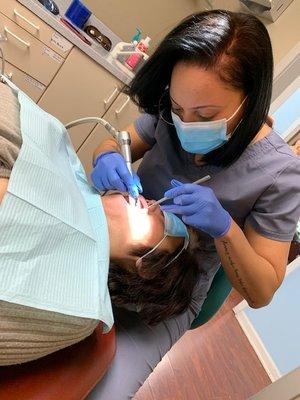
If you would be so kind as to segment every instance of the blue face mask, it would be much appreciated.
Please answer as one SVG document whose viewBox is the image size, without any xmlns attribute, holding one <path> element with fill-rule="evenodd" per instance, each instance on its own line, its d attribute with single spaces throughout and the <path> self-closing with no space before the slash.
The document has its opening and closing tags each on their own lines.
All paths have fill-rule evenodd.
<svg viewBox="0 0 300 400">
<path fill-rule="evenodd" d="M 186 226 L 179 217 L 172 213 L 163 211 L 164 219 L 164 227 L 165 225 L 164 232 L 164 236 L 182 237 L 186 238 L 188 242 L 189 236 L 188 231 Z"/>
<path fill-rule="evenodd" d="M 144 258 L 154 252 L 167 236 L 180 237 L 184 237 L 184 242 L 182 247 L 176 255 L 167 263 L 166 267 L 174 261 L 182 252 L 184 250 L 188 247 L 189 241 L 189 234 L 186 225 L 182 221 L 182 220 L 172 213 L 163 211 L 164 219 L 164 235 L 162 239 L 157 243 L 157 245 L 137 260 L 137 264 L 141 262 L 143 258 Z"/>
<path fill-rule="evenodd" d="M 231 120 L 238 112 L 242 106 L 246 98 L 245 98 L 239 107 L 229 119 L 223 119 L 215 121 L 201 122 L 189 122 L 187 123 L 182 121 L 179 116 L 172 112 L 171 113 L 174 125 L 175 125 L 176 131 L 182 147 L 186 152 L 197 154 L 206 154 L 213 150 L 218 148 L 225 144 L 228 140 L 227 127 L 227 122 Z"/>
</svg>

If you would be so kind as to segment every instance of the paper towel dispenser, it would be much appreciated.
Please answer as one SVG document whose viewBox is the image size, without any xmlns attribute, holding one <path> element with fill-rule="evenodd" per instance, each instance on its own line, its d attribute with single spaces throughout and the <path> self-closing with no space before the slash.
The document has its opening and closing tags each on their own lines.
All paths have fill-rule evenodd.
<svg viewBox="0 0 300 400">
<path fill-rule="evenodd" d="M 240 0 L 248 9 L 252 13 L 260 17 L 266 18 L 274 22 L 284 11 L 291 3 L 294 0 Z"/>
</svg>

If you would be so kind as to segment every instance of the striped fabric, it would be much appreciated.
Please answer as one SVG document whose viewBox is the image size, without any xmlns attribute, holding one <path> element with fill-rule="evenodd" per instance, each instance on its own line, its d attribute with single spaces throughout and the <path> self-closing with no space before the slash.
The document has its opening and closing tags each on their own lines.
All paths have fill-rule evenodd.
<svg viewBox="0 0 300 400">
<path fill-rule="evenodd" d="M 18 364 L 34 360 L 76 343 L 82 340 L 91 334 L 99 322 L 91 319 L 68 316 L 62 314 L 45 311 L 6 302 L 0 301 L 0 366 Z"/>
</svg>

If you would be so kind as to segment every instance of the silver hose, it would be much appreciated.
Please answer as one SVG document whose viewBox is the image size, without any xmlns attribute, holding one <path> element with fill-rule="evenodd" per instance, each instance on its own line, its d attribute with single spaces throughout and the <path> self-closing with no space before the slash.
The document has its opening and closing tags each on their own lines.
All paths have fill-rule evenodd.
<svg viewBox="0 0 300 400">
<path fill-rule="evenodd" d="M 128 169 L 132 176 L 132 167 L 131 150 L 130 146 L 131 142 L 130 135 L 127 131 L 119 131 L 114 128 L 110 123 L 102 118 L 96 117 L 84 117 L 86 118 L 81 118 L 73 121 L 65 125 L 66 129 L 68 129 L 81 124 L 94 122 L 99 123 L 104 126 L 109 133 L 110 133 L 117 142 L 120 147 L 121 153 L 123 156 Z"/>
<path fill-rule="evenodd" d="M 117 140 L 118 140 L 118 135 L 119 133 L 110 123 L 103 119 L 98 117 L 84 117 L 86 118 L 81 118 L 73 121 L 65 125 L 66 129 L 68 129 L 81 124 L 88 123 L 99 123 L 104 126 L 109 133 Z"/>
</svg>

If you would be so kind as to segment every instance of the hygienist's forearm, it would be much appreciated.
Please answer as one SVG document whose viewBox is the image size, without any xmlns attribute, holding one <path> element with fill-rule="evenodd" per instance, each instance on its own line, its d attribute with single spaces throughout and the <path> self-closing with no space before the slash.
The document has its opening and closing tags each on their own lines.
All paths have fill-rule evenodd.
<svg viewBox="0 0 300 400">
<path fill-rule="evenodd" d="M 279 285 L 277 276 L 272 265 L 265 259 L 256 253 L 249 243 L 243 232 L 235 222 L 233 221 L 230 229 L 227 234 L 215 240 L 215 244 L 219 255 L 221 259 L 221 263 L 232 285 L 246 300 L 251 307 L 258 308 L 268 304 L 271 300 L 275 291 Z"/>
<path fill-rule="evenodd" d="M 93 157 L 94 162 L 95 160 L 100 153 L 103 153 L 109 151 L 113 151 L 120 152 L 120 150 L 118 144 L 115 140 L 111 139 L 108 139 L 104 141 L 95 149 L 93 156 Z"/>
</svg>

